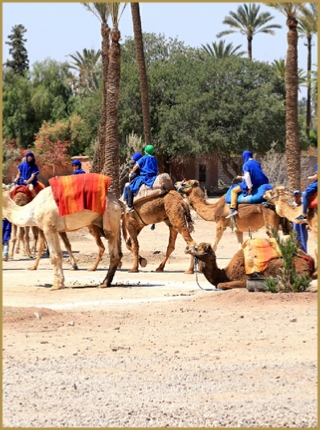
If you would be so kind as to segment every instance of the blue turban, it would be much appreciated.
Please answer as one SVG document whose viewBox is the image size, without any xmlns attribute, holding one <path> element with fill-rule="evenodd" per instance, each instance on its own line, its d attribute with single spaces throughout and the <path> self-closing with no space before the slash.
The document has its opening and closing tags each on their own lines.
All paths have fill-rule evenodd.
<svg viewBox="0 0 320 430">
<path fill-rule="evenodd" d="M 247 150 L 245 150 L 242 155 L 242 157 L 245 163 L 246 162 L 249 160 L 249 158 L 253 158 L 253 155 L 251 151 Z"/>
</svg>

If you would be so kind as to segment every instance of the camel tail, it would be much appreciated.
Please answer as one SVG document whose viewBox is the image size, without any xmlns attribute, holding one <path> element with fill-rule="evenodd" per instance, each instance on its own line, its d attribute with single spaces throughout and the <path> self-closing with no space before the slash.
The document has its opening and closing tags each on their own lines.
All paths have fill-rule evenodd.
<svg viewBox="0 0 320 430">
<path fill-rule="evenodd" d="M 184 210 L 185 214 L 185 218 L 187 227 L 189 233 L 192 233 L 194 230 L 194 221 L 192 218 L 190 208 L 188 204 L 183 200 L 183 203 L 182 203 Z"/>
</svg>

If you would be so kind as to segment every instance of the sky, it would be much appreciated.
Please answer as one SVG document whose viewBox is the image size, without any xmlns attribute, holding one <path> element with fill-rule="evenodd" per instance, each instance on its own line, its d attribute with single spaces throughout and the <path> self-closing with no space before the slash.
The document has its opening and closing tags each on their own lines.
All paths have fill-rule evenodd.
<svg viewBox="0 0 320 430">
<path fill-rule="evenodd" d="M 50 58 L 60 62 L 72 60 L 67 55 L 82 52 L 84 48 L 97 50 L 101 48 L 100 21 L 80 3 L 54 2 L 43 3 L 39 2 L 2 2 L 2 59 L 4 63 L 9 57 L 9 46 L 5 44 L 15 25 L 22 24 L 26 29 L 25 37 L 27 41 L 25 45 L 28 52 L 30 67 L 35 62 Z M 178 3 L 168 2 L 166 3 L 140 3 L 140 12 L 143 31 L 158 34 L 164 34 L 167 38 L 172 37 L 184 42 L 186 46 L 196 47 L 218 41 L 216 34 L 229 28 L 222 23 L 225 17 L 232 11 L 236 12 L 238 6 L 245 3 L 226 3 L 202 2 Z M 268 11 L 276 18 L 271 22 L 282 25 L 282 29 L 275 29 L 275 36 L 260 33 L 254 36 L 252 47 L 254 60 L 271 63 L 276 59 L 285 58 L 287 47 L 287 34 L 286 19 L 284 15 L 272 8 L 262 4 L 260 11 Z M 127 4 L 119 24 L 123 42 L 129 36 L 133 37 L 133 33 L 130 4 Z M 299 68 L 306 70 L 307 58 L 306 40 L 299 37 L 298 56 Z M 241 50 L 247 51 L 247 44 L 246 37 L 238 33 L 221 38 L 235 46 L 242 45 Z M 313 57 L 312 63 L 317 64 L 317 38 L 314 38 Z M 305 96 L 306 91 L 302 90 L 298 97 Z"/>
</svg>

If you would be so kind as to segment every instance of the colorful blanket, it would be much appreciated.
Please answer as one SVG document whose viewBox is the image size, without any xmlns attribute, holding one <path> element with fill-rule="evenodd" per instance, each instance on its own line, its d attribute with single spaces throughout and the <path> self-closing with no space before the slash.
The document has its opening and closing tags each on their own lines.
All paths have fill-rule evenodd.
<svg viewBox="0 0 320 430">
<path fill-rule="evenodd" d="M 253 188 L 252 193 L 251 195 L 244 196 L 241 192 L 238 196 L 237 203 L 240 204 L 258 204 L 264 202 L 265 200 L 263 196 L 266 191 L 274 188 L 271 184 L 264 184 L 257 188 Z M 227 204 L 231 203 L 231 189 L 239 185 L 237 184 L 233 184 L 228 190 L 226 194 L 225 200 Z"/>
<path fill-rule="evenodd" d="M 59 209 L 60 216 L 68 215 L 87 209 L 102 214 L 104 213 L 106 206 L 106 194 L 111 181 L 110 177 L 104 175 L 93 173 L 86 173 L 88 174 L 62 176 L 49 179 L 49 183 L 52 189 L 54 199 Z"/>
<path fill-rule="evenodd" d="M 245 270 L 246 274 L 252 274 L 255 272 L 260 273 L 264 271 L 267 267 L 269 262 L 273 259 L 278 258 L 282 256 L 279 246 L 274 238 L 266 239 L 247 239 L 242 245 L 244 253 L 245 263 Z"/>
</svg>

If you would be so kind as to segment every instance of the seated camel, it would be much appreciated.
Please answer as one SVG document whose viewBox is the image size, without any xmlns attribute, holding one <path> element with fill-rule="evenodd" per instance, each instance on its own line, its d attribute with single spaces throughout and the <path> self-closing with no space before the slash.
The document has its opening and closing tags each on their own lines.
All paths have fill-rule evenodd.
<svg viewBox="0 0 320 430">
<path fill-rule="evenodd" d="M 229 207 L 225 200 L 226 195 L 224 195 L 215 203 L 208 203 L 205 197 L 204 191 L 200 187 L 199 181 L 191 179 L 174 183 L 175 187 L 180 194 L 186 198 L 190 205 L 197 213 L 200 217 L 207 221 L 216 222 L 216 235 L 214 243 L 212 245 L 213 250 L 216 251 L 224 232 L 228 227 L 233 229 L 236 235 L 239 247 L 241 247 L 243 240 L 243 233 L 249 231 L 253 232 L 265 227 L 267 235 L 271 237 L 270 227 L 274 227 L 277 231 L 280 225 L 284 234 L 288 234 L 292 229 L 290 224 L 286 218 L 282 218 L 277 214 L 273 205 L 265 206 L 261 204 L 238 204 L 238 214 L 233 218 L 225 218 L 230 212 Z M 188 273 L 193 273 L 193 263 L 191 262 Z"/>
<path fill-rule="evenodd" d="M 225 290 L 236 288 L 245 288 L 247 279 L 250 279 L 250 275 L 246 275 L 244 253 L 243 249 L 238 250 L 229 263 L 224 269 L 219 269 L 217 265 L 215 252 L 209 243 L 202 242 L 194 246 L 188 246 L 185 251 L 185 253 L 189 254 L 199 260 L 199 269 L 204 275 L 209 282 L 218 288 Z M 312 277 L 312 270 L 308 261 L 300 256 L 294 258 L 293 264 L 297 274 Z M 261 273 L 263 278 L 270 277 L 276 277 L 278 270 L 283 268 L 282 258 L 275 258 L 269 262 L 266 270 Z"/>
</svg>

